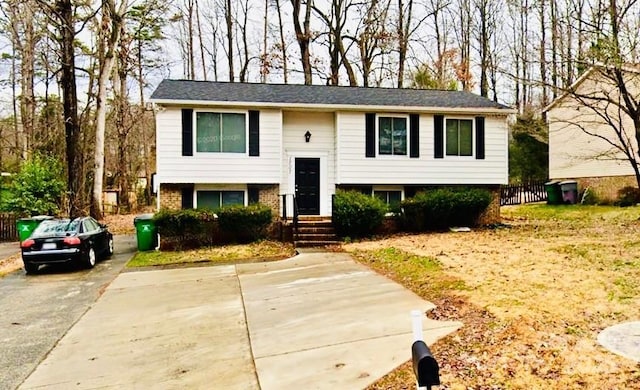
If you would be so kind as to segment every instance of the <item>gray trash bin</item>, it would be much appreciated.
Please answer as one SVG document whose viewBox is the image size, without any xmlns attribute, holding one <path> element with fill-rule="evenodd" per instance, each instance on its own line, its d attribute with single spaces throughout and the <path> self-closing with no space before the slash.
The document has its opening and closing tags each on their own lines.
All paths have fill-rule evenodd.
<svg viewBox="0 0 640 390">
<path fill-rule="evenodd" d="M 566 180 L 568 181 L 563 181 L 559 183 L 561 189 L 563 202 L 566 204 L 576 204 L 578 200 L 578 189 L 577 182 L 572 180 Z"/>
</svg>

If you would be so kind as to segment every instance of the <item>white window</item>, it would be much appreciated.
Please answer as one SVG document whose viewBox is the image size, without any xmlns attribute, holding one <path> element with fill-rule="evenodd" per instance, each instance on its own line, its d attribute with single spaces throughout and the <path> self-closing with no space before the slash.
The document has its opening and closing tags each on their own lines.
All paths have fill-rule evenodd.
<svg viewBox="0 0 640 390">
<path fill-rule="evenodd" d="M 378 116 L 378 155 L 407 155 L 408 144 L 407 117 Z"/>
<path fill-rule="evenodd" d="M 473 121 L 470 119 L 446 119 L 446 156 L 473 156 Z"/>
<path fill-rule="evenodd" d="M 202 152 L 225 153 L 246 153 L 247 136 L 246 115 L 242 113 L 197 112 L 196 117 L 196 152 Z"/>
<path fill-rule="evenodd" d="M 220 191 L 198 190 L 196 196 L 197 208 L 207 208 L 215 210 L 223 206 L 240 205 L 245 205 L 245 191 Z"/>
</svg>

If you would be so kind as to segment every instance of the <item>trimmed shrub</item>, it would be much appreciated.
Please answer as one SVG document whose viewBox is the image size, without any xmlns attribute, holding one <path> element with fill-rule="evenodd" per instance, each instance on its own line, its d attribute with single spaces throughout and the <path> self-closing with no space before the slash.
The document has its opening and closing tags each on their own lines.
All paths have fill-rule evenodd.
<svg viewBox="0 0 640 390">
<path fill-rule="evenodd" d="M 627 186 L 622 188 L 618 191 L 618 198 L 614 204 L 618 206 L 623 207 L 633 206 L 640 203 L 640 189 L 631 186 Z"/>
<path fill-rule="evenodd" d="M 222 231 L 228 233 L 235 241 L 244 242 L 251 242 L 265 237 L 267 229 L 272 221 L 272 211 L 270 207 L 260 204 L 255 204 L 245 207 L 239 206 L 224 207 L 217 211 L 219 227 Z"/>
<path fill-rule="evenodd" d="M 161 241 L 165 241 L 170 248 L 181 249 L 195 248 L 212 244 L 212 240 L 215 229 L 215 216 L 212 210 L 204 209 L 194 209 L 172 210 L 163 209 L 154 215 L 154 222 L 161 237 Z"/>
<path fill-rule="evenodd" d="M 154 215 L 154 221 L 161 238 L 161 244 L 163 248 L 181 250 L 232 242 L 251 242 L 265 237 L 268 228 L 272 221 L 272 210 L 266 205 L 257 204 L 246 207 L 240 206 L 224 207 L 215 211 L 210 209 L 161 210 Z"/>
<path fill-rule="evenodd" d="M 413 231 L 438 230 L 453 226 L 475 226 L 479 217 L 491 202 L 492 198 L 491 192 L 485 189 L 468 188 L 462 189 L 450 189 L 442 188 L 419 193 L 413 198 L 407 199 L 402 202 L 403 213 L 402 220 L 405 229 Z"/>
<path fill-rule="evenodd" d="M 334 198 L 332 218 L 336 233 L 341 237 L 365 237 L 373 235 L 376 229 L 381 226 L 388 206 L 380 199 L 354 191 L 338 191 Z"/>
</svg>

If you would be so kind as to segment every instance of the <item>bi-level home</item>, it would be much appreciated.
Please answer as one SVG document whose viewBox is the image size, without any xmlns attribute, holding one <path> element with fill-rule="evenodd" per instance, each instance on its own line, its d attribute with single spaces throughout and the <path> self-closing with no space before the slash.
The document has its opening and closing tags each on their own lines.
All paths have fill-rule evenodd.
<svg viewBox="0 0 640 390">
<path fill-rule="evenodd" d="M 291 215 L 294 195 L 300 215 L 331 216 L 332 195 L 339 189 L 355 189 L 392 203 L 414 195 L 418 190 L 440 186 L 484 186 L 499 194 L 499 186 L 508 182 L 508 142 L 507 117 L 514 110 L 469 92 L 432 90 L 215 82 L 178 80 L 163 80 L 151 97 L 157 108 L 157 162 L 158 208 L 194 208 L 259 202 L 272 206 L 276 215 Z M 499 207 L 493 207 L 492 219 L 499 218 Z"/>
</svg>

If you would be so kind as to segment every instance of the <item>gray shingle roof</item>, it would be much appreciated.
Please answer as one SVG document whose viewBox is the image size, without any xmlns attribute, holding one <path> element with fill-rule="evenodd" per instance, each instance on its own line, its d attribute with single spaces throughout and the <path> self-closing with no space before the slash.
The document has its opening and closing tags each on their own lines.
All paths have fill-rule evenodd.
<svg viewBox="0 0 640 390">
<path fill-rule="evenodd" d="M 160 101 L 165 100 L 186 101 L 248 102 L 278 104 L 346 105 L 361 106 L 431 107 L 446 108 L 465 108 L 498 109 L 510 110 L 510 108 L 469 92 L 455 91 L 360 87 L 283 84 L 238 83 L 164 79 L 158 86 L 151 96 L 152 100 Z"/>
</svg>

